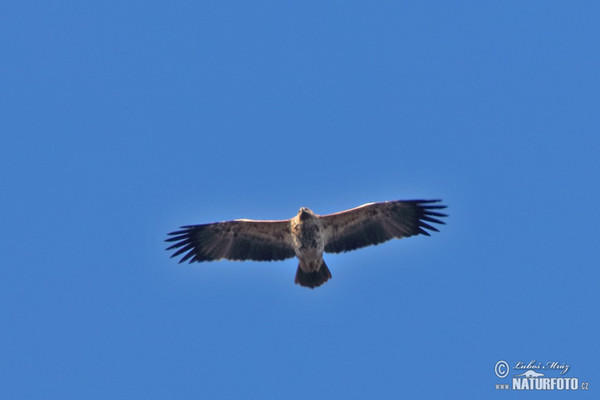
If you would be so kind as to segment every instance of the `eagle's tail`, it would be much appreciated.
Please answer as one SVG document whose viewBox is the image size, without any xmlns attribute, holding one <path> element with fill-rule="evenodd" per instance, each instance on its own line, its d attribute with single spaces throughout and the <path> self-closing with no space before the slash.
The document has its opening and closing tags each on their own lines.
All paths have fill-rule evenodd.
<svg viewBox="0 0 600 400">
<path fill-rule="evenodd" d="M 320 267 L 317 271 L 311 272 L 305 272 L 298 266 L 295 278 L 295 283 L 305 287 L 308 287 L 312 289 L 321 285 L 331 278 L 332 276 L 325 262 L 323 260 Z"/>
</svg>

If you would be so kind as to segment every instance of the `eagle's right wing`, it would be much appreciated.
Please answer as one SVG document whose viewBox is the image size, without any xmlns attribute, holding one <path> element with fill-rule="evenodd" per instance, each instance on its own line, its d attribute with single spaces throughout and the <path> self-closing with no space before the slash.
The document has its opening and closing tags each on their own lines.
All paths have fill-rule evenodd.
<svg viewBox="0 0 600 400">
<path fill-rule="evenodd" d="M 290 220 L 273 221 L 235 220 L 230 221 L 198 225 L 182 226 L 181 230 L 169 233 L 171 237 L 165 240 L 169 242 L 176 242 L 166 249 L 177 251 L 170 257 L 174 257 L 184 254 L 179 263 L 186 261 L 197 262 L 224 259 L 235 260 L 247 260 L 266 261 L 287 259 L 295 256 L 292 239 L 290 232 Z"/>
<path fill-rule="evenodd" d="M 322 226 L 325 237 L 325 252 L 336 253 L 348 251 L 371 245 L 379 244 L 394 238 L 401 238 L 421 234 L 430 236 L 426 230 L 439 231 L 428 223 L 445 224 L 439 218 L 447 215 L 435 211 L 447 207 L 436 203 L 440 200 L 411 200 L 409 201 L 392 201 L 366 204 L 356 208 L 328 215 L 321 216 Z"/>
</svg>

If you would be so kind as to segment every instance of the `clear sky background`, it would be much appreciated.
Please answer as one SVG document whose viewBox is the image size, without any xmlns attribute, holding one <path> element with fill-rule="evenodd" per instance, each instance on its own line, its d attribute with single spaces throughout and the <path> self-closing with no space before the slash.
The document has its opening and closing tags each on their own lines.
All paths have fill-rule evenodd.
<svg viewBox="0 0 600 400">
<path fill-rule="evenodd" d="M 0 397 L 7 399 L 302 399 L 484 398 L 515 398 L 517 393 L 495 390 L 495 384 L 511 382 L 494 375 L 495 362 L 562 362 L 571 366 L 566 376 L 590 382 L 591 391 L 528 393 L 529 398 L 599 398 L 600 377 L 599 210 L 600 184 L 600 5 L 591 1 L 463 2 L 97 1 L 4 1 L 0 7 L 0 319 Z M 184 225 L 240 218 L 288 219 L 303 205 L 322 215 L 378 200 L 443 198 L 450 215 L 439 233 L 391 242 L 350 253 L 325 256 L 334 278 L 314 291 L 293 284 L 297 260 L 267 263 L 226 261 L 180 266 L 165 250 L 166 233 Z"/>
</svg>

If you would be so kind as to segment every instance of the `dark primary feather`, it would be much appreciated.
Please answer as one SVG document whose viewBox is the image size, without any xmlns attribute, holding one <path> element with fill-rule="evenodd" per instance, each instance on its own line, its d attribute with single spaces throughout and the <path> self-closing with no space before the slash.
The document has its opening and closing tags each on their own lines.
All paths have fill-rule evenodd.
<svg viewBox="0 0 600 400">
<path fill-rule="evenodd" d="M 445 224 L 439 218 L 448 216 L 436 211 L 447 207 L 439 204 L 439 200 L 413 200 L 409 201 L 393 201 L 367 204 L 353 209 L 333 214 L 322 216 L 323 229 L 326 235 L 325 252 L 336 253 L 348 251 L 371 245 L 379 244 L 394 238 L 401 238 L 421 234 L 429 236 L 428 230 L 438 232 L 436 228 L 428 223 Z"/>
<path fill-rule="evenodd" d="M 165 240 L 168 242 L 175 242 L 166 250 L 176 250 L 172 257 L 183 255 L 180 261 L 198 262 L 223 259 L 236 260 L 251 260 L 262 261 L 281 260 L 295 256 L 291 237 L 289 233 L 289 221 L 264 221 L 236 220 L 209 224 L 182 226 L 181 230 L 169 233 L 171 237 Z"/>
</svg>

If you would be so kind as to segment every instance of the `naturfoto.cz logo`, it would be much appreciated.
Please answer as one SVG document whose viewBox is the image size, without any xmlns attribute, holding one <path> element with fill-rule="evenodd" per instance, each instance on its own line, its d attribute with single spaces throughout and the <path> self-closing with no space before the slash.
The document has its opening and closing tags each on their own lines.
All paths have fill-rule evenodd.
<svg viewBox="0 0 600 400">
<path fill-rule="evenodd" d="M 511 382 L 503 382 L 496 385 L 496 390 L 557 390 L 561 391 L 568 390 L 585 390 L 589 389 L 589 382 L 580 382 L 579 378 L 565 376 L 570 369 L 570 365 L 563 362 L 552 361 L 544 363 L 534 360 L 528 363 L 518 361 L 511 366 L 507 361 L 501 360 L 495 364 L 494 371 L 496 376 L 502 379 L 507 378 L 512 369 L 513 374 Z M 559 376 L 550 376 L 553 374 Z"/>
</svg>

